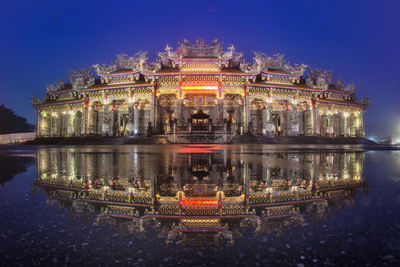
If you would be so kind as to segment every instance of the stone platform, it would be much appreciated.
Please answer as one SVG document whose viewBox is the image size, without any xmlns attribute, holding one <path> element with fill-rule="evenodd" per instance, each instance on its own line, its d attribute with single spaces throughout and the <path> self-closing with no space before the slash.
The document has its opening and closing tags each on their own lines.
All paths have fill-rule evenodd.
<svg viewBox="0 0 400 267">
<path fill-rule="evenodd" d="M 199 133 L 194 133 L 190 134 L 171 134 L 167 135 L 167 139 L 169 143 L 184 144 L 198 143 L 203 144 L 212 144 L 216 143 L 218 144 L 227 143 L 231 143 L 232 141 L 232 136 L 231 134 L 227 134 Z"/>
</svg>

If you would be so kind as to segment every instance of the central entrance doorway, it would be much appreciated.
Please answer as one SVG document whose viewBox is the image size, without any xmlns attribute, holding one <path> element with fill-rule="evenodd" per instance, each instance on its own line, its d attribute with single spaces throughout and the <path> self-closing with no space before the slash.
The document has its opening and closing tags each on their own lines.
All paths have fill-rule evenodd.
<svg viewBox="0 0 400 267">
<path fill-rule="evenodd" d="M 210 115 L 202 110 L 203 109 L 198 109 L 200 110 L 195 111 L 191 114 L 192 128 L 195 131 L 207 131 L 210 123 L 211 123 L 210 119 Z"/>
</svg>

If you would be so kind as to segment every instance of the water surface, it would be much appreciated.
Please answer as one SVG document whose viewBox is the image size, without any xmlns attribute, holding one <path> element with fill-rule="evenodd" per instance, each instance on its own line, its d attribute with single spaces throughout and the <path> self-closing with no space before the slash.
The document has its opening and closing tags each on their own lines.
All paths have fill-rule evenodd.
<svg viewBox="0 0 400 267">
<path fill-rule="evenodd" d="M 1 265 L 76 265 L 81 264 L 106 266 L 111 264 L 170 265 L 302 265 L 396 265 L 400 255 L 400 179 L 400 153 L 396 151 L 364 151 L 361 147 L 337 146 L 206 145 L 188 145 L 144 146 L 128 146 L 54 147 L 24 148 L 3 150 L 0 159 L 1 181 L 0 194 L 0 243 Z"/>
</svg>

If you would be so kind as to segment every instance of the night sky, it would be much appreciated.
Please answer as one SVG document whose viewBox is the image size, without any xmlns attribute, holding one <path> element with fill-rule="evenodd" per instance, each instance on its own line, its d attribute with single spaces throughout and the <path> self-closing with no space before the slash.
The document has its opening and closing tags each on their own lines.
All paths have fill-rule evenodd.
<svg viewBox="0 0 400 267">
<path fill-rule="evenodd" d="M 192 42 L 201 37 L 208 42 L 216 38 L 224 42 L 224 47 L 234 43 L 237 50 L 244 52 L 246 59 L 252 60 L 252 51 L 262 51 L 268 54 L 282 52 L 291 63 L 301 63 L 333 71 L 333 76 L 355 84 L 358 97 L 370 96 L 371 104 L 366 113 L 366 137 L 391 135 L 400 137 L 400 88 L 400 1 L 394 1 L 230 1 L 109 1 L 13 1 L 0 0 L 0 85 L 1 95 L 0 102 L 34 123 L 36 116 L 30 103 L 31 95 L 44 96 L 46 83 L 68 78 L 68 71 L 88 67 L 97 63 L 110 63 L 118 53 L 132 54 L 138 51 L 148 51 L 152 60 L 158 52 L 164 50 L 166 43 L 176 49 L 177 42 L 185 38 Z"/>
</svg>

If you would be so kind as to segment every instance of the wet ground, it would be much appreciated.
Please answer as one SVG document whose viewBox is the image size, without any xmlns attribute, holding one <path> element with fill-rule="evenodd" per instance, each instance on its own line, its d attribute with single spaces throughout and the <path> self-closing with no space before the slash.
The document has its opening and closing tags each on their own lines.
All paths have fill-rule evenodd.
<svg viewBox="0 0 400 267">
<path fill-rule="evenodd" d="M 179 239 L 167 244 L 166 239 L 156 231 L 137 232 L 133 233 L 118 225 L 96 224 L 96 214 L 76 214 L 66 207 L 50 203 L 43 192 L 32 193 L 32 185 L 38 174 L 38 167 L 35 162 L 36 155 L 36 148 L 26 150 L 20 148 L 4 151 L 0 160 L 2 179 L 5 173 L 12 174 L 0 186 L 0 266 L 66 266 L 85 265 L 102 266 L 135 264 L 146 266 L 197 266 L 214 265 L 218 266 L 267 265 L 309 266 L 399 266 L 400 257 L 400 151 L 365 151 L 362 169 L 363 177 L 368 185 L 368 190 L 358 190 L 352 201 L 345 201 L 331 207 L 329 213 L 317 219 L 308 217 L 303 225 L 289 223 L 285 224 L 276 231 L 265 232 L 257 235 L 253 226 L 242 226 L 234 231 L 234 243 L 215 244 L 204 241 L 201 236 L 195 238 L 190 244 Z M 241 153 L 250 154 L 256 158 L 273 151 L 268 148 L 242 145 L 234 148 L 233 154 L 237 155 Z M 157 147 L 125 146 L 121 148 L 111 147 L 112 151 L 122 151 L 140 155 L 157 153 Z M 179 150 L 179 154 L 214 153 L 219 151 L 222 147 L 205 148 L 196 148 L 185 146 L 174 146 Z M 91 153 L 107 153 L 111 148 L 88 148 Z M 280 151 L 285 151 L 285 146 L 274 148 Z M 324 151 L 324 148 L 318 147 L 317 151 Z M 341 151 L 328 153 L 349 153 Z M 315 147 L 305 149 L 311 151 Z"/>
</svg>

